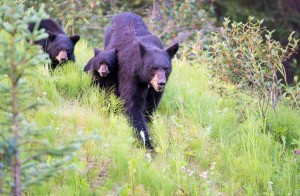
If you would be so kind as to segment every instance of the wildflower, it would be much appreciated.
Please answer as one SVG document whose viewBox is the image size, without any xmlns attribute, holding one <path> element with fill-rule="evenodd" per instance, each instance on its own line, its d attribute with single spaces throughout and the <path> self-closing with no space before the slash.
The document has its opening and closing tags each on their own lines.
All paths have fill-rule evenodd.
<svg viewBox="0 0 300 196">
<path fill-rule="evenodd" d="M 202 172 L 204 173 L 200 174 L 200 177 L 204 178 L 202 179 L 207 179 L 208 175 L 207 177 L 208 173 L 206 172 Z"/>
<path fill-rule="evenodd" d="M 194 172 L 194 171 L 188 169 L 187 172 L 189 176 L 192 176 Z"/>
<path fill-rule="evenodd" d="M 151 161 L 152 159 L 152 157 L 150 153 L 146 153 L 145 155 L 148 160 Z"/>
<path fill-rule="evenodd" d="M 212 170 L 213 170 L 216 164 L 216 162 L 213 162 L 211 167 L 209 168 Z"/>
</svg>

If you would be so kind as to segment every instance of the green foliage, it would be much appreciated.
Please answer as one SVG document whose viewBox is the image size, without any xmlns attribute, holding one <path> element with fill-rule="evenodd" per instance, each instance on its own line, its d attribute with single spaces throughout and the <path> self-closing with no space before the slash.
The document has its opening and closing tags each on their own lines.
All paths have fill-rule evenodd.
<svg viewBox="0 0 300 196">
<path fill-rule="evenodd" d="M 1 127 L 0 138 L 0 194 L 8 194 L 19 195 L 30 186 L 41 183 L 60 172 L 65 170 L 71 167 L 71 165 L 65 167 L 65 163 L 69 162 L 73 155 L 75 150 L 79 149 L 84 139 L 84 138 L 74 140 L 62 146 L 51 143 L 44 136 L 49 132 L 54 132 L 49 128 L 41 128 L 37 127 L 34 121 L 29 122 L 27 115 L 41 105 L 42 101 L 33 99 L 34 90 L 30 87 L 29 79 L 37 73 L 32 72 L 36 66 L 43 64 L 48 63 L 47 59 L 48 55 L 44 54 L 40 47 L 31 45 L 34 40 L 42 39 L 48 36 L 44 30 L 39 30 L 35 29 L 32 33 L 27 29 L 29 23 L 34 22 L 38 23 L 47 16 L 44 11 L 44 5 L 42 5 L 38 11 L 31 9 L 24 11 L 24 5 L 16 3 L 9 3 L 0 7 L 0 26 L 2 30 L 0 33 L 1 37 L 0 42 L 0 74 L 0 90 L 1 96 L 0 107 L 1 111 L 0 122 Z"/>
<path fill-rule="evenodd" d="M 84 38 L 94 45 L 100 47 L 99 45 L 103 43 L 105 30 L 108 26 L 112 17 L 117 14 L 123 11 L 132 12 L 136 13 L 142 16 L 153 33 L 161 38 L 165 42 L 172 42 L 173 39 L 177 37 L 177 41 L 182 41 L 186 40 L 196 31 L 202 28 L 205 28 L 205 24 L 209 22 L 208 18 L 212 19 L 213 14 L 213 5 L 214 1 L 210 0 L 205 0 L 200 3 L 196 1 L 169 1 L 161 0 L 157 1 L 147 0 L 119 1 L 99 1 L 77 0 L 52 0 L 48 1 L 44 0 L 39 1 L 33 0 L 29 0 L 25 2 L 26 8 L 37 7 L 42 3 L 44 3 L 48 14 L 53 18 L 58 21 L 68 34 L 79 34 Z"/>
<path fill-rule="evenodd" d="M 279 96 L 280 86 L 280 80 L 277 78 L 280 73 L 285 79 L 285 71 L 282 62 L 289 58 L 293 53 L 297 45 L 297 41 L 293 40 L 291 34 L 288 43 L 286 47 L 282 47 L 278 41 L 272 40 L 272 33 L 261 27 L 262 21 L 252 22 L 253 17 L 249 17 L 249 22 L 245 23 L 232 22 L 228 19 L 225 19 L 223 28 L 218 32 L 213 35 L 209 62 L 211 79 L 214 81 L 215 88 L 217 86 L 222 94 L 229 93 L 241 99 L 244 103 L 249 101 L 252 98 L 258 105 L 257 115 L 266 119 L 266 113 L 270 105 L 275 110 Z M 248 96 L 240 96 L 243 94 Z"/>
<path fill-rule="evenodd" d="M 267 27 L 267 29 L 276 29 L 276 31 L 272 34 L 275 40 L 280 41 L 284 46 L 288 42 L 287 38 L 291 32 L 295 31 L 294 37 L 299 40 L 300 36 L 300 2 L 297 0 L 262 0 L 225 0 L 227 1 L 220 0 L 216 0 L 215 6 L 217 6 L 219 21 L 222 22 L 224 17 L 230 17 L 231 20 L 236 21 L 247 22 L 249 16 L 253 16 L 259 20 L 264 20 L 263 25 Z M 293 77 L 296 76 L 300 77 L 300 62 L 298 57 L 299 55 L 299 50 L 297 47 L 297 54 L 293 55 L 293 63 L 287 62 L 285 64 L 286 70 L 288 74 L 287 79 L 289 83 L 293 83 Z"/>
<path fill-rule="evenodd" d="M 277 40 L 284 41 L 292 31 L 296 31 L 300 24 L 299 21 L 299 2 L 296 0 L 279 0 L 275 1 L 271 0 L 266 0 L 262 1 L 258 0 L 230 0 L 224 1 L 220 0 L 216 0 L 216 3 L 220 11 L 219 15 L 220 14 L 224 17 L 229 17 L 235 21 L 241 21 L 245 22 L 248 20 L 248 16 L 253 16 L 259 20 L 264 19 L 264 23 L 268 29 L 276 29 L 276 32 L 274 32 L 274 36 Z M 296 37 L 300 37 L 298 31 Z"/>
<path fill-rule="evenodd" d="M 58 67 L 53 74 L 53 78 L 54 77 L 56 81 L 55 82 L 58 92 L 62 95 L 68 98 L 74 98 L 81 97 L 84 92 L 88 90 L 91 85 L 91 83 L 90 76 L 77 68 L 78 67 L 74 64 L 66 64 L 66 65 Z"/>
<path fill-rule="evenodd" d="M 283 103 L 280 107 L 280 111 L 275 114 L 273 112 L 269 112 L 268 115 L 267 126 L 268 124 L 268 130 L 272 133 L 273 137 L 278 141 L 281 141 L 284 149 L 285 148 L 290 149 L 297 148 L 297 145 L 293 144 L 293 140 L 298 140 L 300 137 L 300 129 L 299 114 L 291 112 L 291 107 Z"/>
<path fill-rule="evenodd" d="M 209 0 L 205 0 L 200 2 L 196 1 L 181 1 L 171 0 L 173 1 L 157 0 L 159 1 L 154 1 L 152 6 L 148 12 L 148 19 L 147 19 L 149 27 L 153 33 L 163 40 L 165 41 L 172 40 L 177 37 L 177 41 L 181 42 L 189 39 L 194 32 L 204 28 L 206 28 L 206 23 L 208 23 L 208 18 L 212 21 L 213 12 L 211 11 L 213 6 L 213 1 Z"/>
<path fill-rule="evenodd" d="M 137 12 L 141 12 L 144 13 L 144 9 L 148 7 L 150 1 L 116 1 L 114 0 L 110 1 L 70 0 L 42 0 L 38 1 L 34 0 L 29 0 L 24 3 L 27 8 L 33 7 L 37 7 L 43 2 L 46 6 L 46 12 L 60 24 L 65 30 L 69 34 L 80 34 L 84 38 L 94 45 L 99 47 L 99 45 L 104 38 L 104 34 L 105 30 L 109 24 L 111 17 L 121 11 L 132 11 L 133 9 Z M 143 3 L 143 9 L 140 7 Z"/>
<path fill-rule="evenodd" d="M 286 104 L 292 108 L 297 109 L 295 110 L 300 110 L 300 80 L 298 83 L 298 76 L 295 76 L 294 79 L 294 86 L 287 85 L 283 85 L 285 93 L 284 91 L 283 95 L 283 99 L 286 103 Z"/>
</svg>

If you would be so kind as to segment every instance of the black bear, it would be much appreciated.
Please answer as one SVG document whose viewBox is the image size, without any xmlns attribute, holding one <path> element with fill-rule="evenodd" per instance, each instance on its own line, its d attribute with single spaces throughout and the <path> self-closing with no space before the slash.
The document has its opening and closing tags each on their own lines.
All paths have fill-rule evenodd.
<svg viewBox="0 0 300 196">
<path fill-rule="evenodd" d="M 47 39 L 44 39 L 36 41 L 35 44 L 41 45 L 44 51 L 48 53 L 51 60 L 51 69 L 55 69 L 57 65 L 61 64 L 69 60 L 74 61 L 75 61 L 74 51 L 74 47 L 77 42 L 79 41 L 80 37 L 79 35 L 67 36 L 60 26 L 52 19 L 46 19 L 41 21 L 39 26 L 38 29 L 40 29 L 44 28 L 46 32 L 49 35 Z M 35 23 L 30 23 L 28 27 L 28 29 L 32 32 L 35 26 Z"/>
<path fill-rule="evenodd" d="M 93 83 L 101 88 L 109 91 L 113 88 L 116 95 L 117 95 L 117 71 L 118 67 L 116 53 L 115 49 L 102 51 L 97 48 L 94 48 L 94 57 L 90 59 L 86 66 L 84 67 L 84 71 L 86 72 L 90 71 L 91 72 L 92 80 Z"/>
<path fill-rule="evenodd" d="M 172 67 L 171 60 L 179 49 L 178 43 L 173 44 L 173 45 L 165 50 L 160 40 L 150 32 L 140 16 L 132 13 L 121 13 L 113 18 L 110 25 L 107 29 L 105 35 L 105 48 L 108 49 L 114 48 L 118 51 L 117 55 L 118 63 L 118 92 L 120 96 L 125 102 L 125 111 L 133 127 L 136 129 L 138 138 L 144 141 L 146 148 L 153 149 L 150 140 L 146 123 L 150 118 L 151 114 L 155 111 L 162 97 L 166 83 L 171 72 Z"/>
</svg>

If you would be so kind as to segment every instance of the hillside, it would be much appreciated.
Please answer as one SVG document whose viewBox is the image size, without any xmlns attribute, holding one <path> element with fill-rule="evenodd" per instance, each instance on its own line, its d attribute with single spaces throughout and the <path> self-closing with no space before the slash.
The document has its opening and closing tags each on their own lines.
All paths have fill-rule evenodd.
<svg viewBox="0 0 300 196">
<path fill-rule="evenodd" d="M 153 122 L 149 125 L 150 133 L 155 149 L 155 153 L 150 154 L 143 148 L 137 140 L 123 113 L 122 101 L 111 95 L 90 86 L 90 77 L 82 71 L 89 58 L 93 56 L 93 48 L 82 39 L 76 46 L 76 63 L 70 63 L 50 74 L 45 66 L 41 66 L 31 72 L 36 76 L 27 78 L 34 89 L 33 99 L 44 97 L 49 102 L 37 111 L 28 113 L 27 118 L 36 122 L 39 127 L 51 126 L 53 130 L 44 134 L 49 140 L 59 145 L 75 138 L 92 135 L 84 144 L 81 149 L 69 163 L 74 168 L 63 172 L 46 183 L 32 187 L 25 195 L 133 195 L 190 195 L 300 195 L 300 177 L 299 173 L 300 165 L 299 157 L 294 155 L 293 148 L 280 142 L 294 138 L 299 138 L 300 132 L 300 126 L 299 113 L 283 106 L 278 107 L 277 115 L 271 110 L 269 116 L 270 132 L 262 132 L 258 121 L 250 108 L 244 108 L 242 117 L 236 107 L 237 100 L 224 99 L 209 89 L 206 64 L 198 62 L 191 62 L 180 59 L 173 60 L 173 70 L 160 106 L 153 117 Z M 283 139 L 281 135 L 288 136 Z"/>
</svg>

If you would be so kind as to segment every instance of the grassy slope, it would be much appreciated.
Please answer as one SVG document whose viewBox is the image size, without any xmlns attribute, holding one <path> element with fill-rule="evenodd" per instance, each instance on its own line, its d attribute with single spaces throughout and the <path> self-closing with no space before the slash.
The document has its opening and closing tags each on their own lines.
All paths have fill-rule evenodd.
<svg viewBox="0 0 300 196">
<path fill-rule="evenodd" d="M 121 101 L 94 88 L 90 88 L 90 79 L 82 70 L 86 63 L 93 54 L 93 49 L 81 40 L 76 47 L 76 54 L 77 60 L 75 64 L 71 63 L 58 70 L 51 76 L 45 67 L 39 67 L 36 72 L 39 77 L 30 79 L 37 91 L 33 98 L 43 96 L 47 98 L 50 104 L 40 109 L 31 115 L 39 126 L 53 126 L 53 131 L 47 136 L 55 143 L 60 144 L 78 135 L 87 135 L 93 132 L 100 138 L 87 141 L 72 162 L 77 168 L 61 174 L 44 184 L 33 187 L 26 194 L 28 195 L 128 195 L 134 191 L 135 195 L 257 195 L 276 193 L 276 195 L 300 194 L 299 164 L 296 164 L 292 154 L 288 151 L 284 154 L 281 146 L 270 133 L 261 133 L 259 124 L 249 110 L 244 110 L 248 119 L 240 123 L 238 114 L 235 110 L 235 101 L 222 99 L 208 89 L 205 65 L 174 60 L 173 70 L 165 93 L 160 106 L 150 125 L 150 134 L 157 152 L 152 158 L 136 140 L 122 112 Z M 272 128 L 277 129 L 283 128 L 288 131 L 300 134 L 300 127 L 299 114 L 283 107 L 279 109 L 278 116 L 271 115 L 270 122 L 277 125 Z"/>
</svg>

